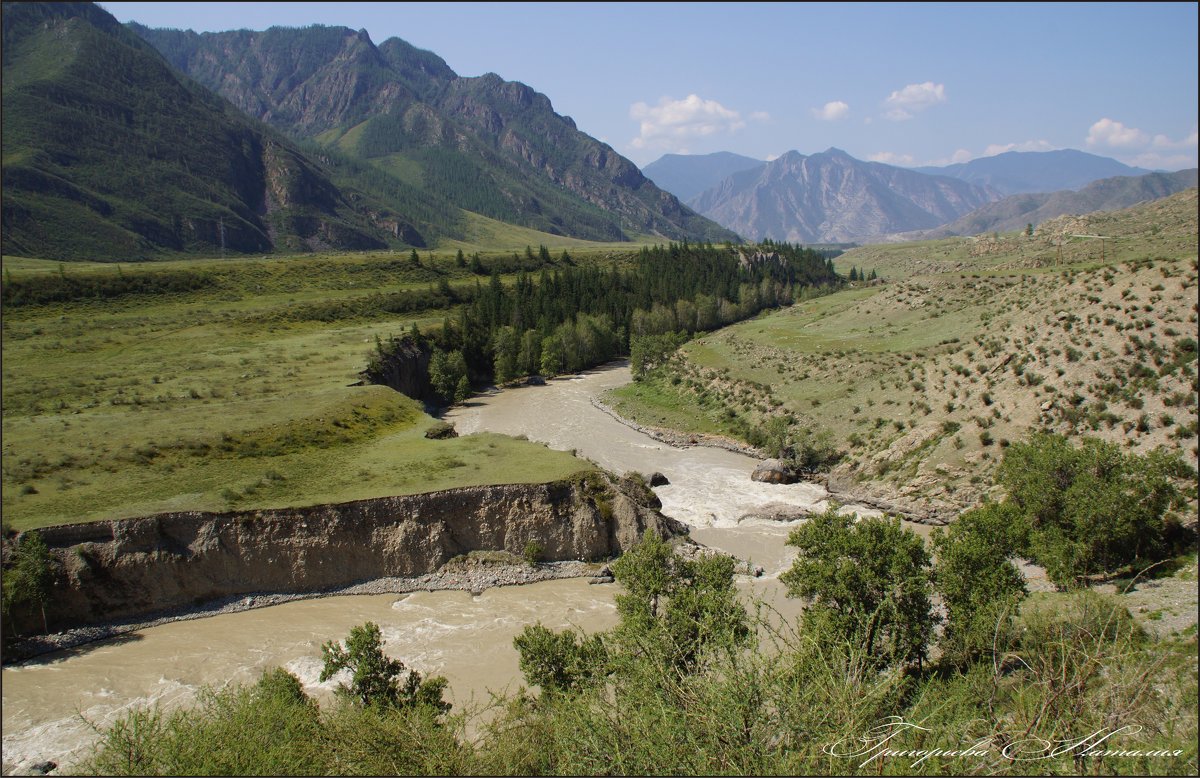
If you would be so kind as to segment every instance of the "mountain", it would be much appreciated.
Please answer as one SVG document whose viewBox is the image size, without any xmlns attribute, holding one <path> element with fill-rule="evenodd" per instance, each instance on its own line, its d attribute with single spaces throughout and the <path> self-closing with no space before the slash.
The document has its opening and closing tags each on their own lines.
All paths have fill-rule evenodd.
<svg viewBox="0 0 1200 778">
<path fill-rule="evenodd" d="M 660 187 L 686 202 L 735 173 L 763 167 L 765 162 L 729 152 L 718 152 L 704 155 L 667 154 L 643 168 L 642 172 Z"/>
<path fill-rule="evenodd" d="M 1014 195 L 984 206 L 942 227 L 922 233 L 919 239 L 1019 230 L 1030 224 L 1036 225 L 1055 217 L 1125 209 L 1142 202 L 1159 199 L 1197 186 L 1197 168 L 1171 173 L 1152 173 L 1135 177 L 1113 177 L 1092 182 L 1078 191 L 1065 190 L 1051 193 Z"/>
<path fill-rule="evenodd" d="M 493 72 L 474 78 L 458 77 L 439 56 L 394 38 L 375 46 L 365 31 L 323 26 L 214 33 L 151 29 L 132 23 L 129 28 L 160 51 L 172 64 L 249 114 L 296 138 L 310 139 L 356 156 L 462 208 L 500 220 L 552 233 L 594 240 L 624 240 L 643 233 L 671 239 L 737 240 L 737 236 L 691 211 L 644 176 L 631 161 L 577 129 L 572 119 L 556 114 L 549 99 L 522 83 L 505 81 Z"/>
<path fill-rule="evenodd" d="M 402 243 L 424 244 L 424 237 L 452 229 L 453 209 L 396 180 L 378 187 L 354 188 L 344 184 L 353 177 L 367 181 L 369 170 L 332 155 L 319 162 L 280 133 L 240 113 L 227 102 L 175 71 L 157 52 L 96 5 L 84 3 L 5 3 L 3 7 L 3 252 L 59 259 L 137 260 L 171 252 L 262 252 L 321 248 L 368 249 Z"/>
<path fill-rule="evenodd" d="M 1115 160 L 1072 149 L 1042 152 L 1010 152 L 943 167 L 919 167 L 912 170 L 933 175 L 948 176 L 993 189 L 1003 195 L 1037 192 L 1042 193 L 1069 189 L 1076 190 L 1096 180 L 1120 176 L 1140 176 L 1153 171 L 1128 166 Z"/>
<path fill-rule="evenodd" d="M 957 179 L 929 175 L 879 163 L 860 161 L 835 148 L 808 157 L 792 150 L 762 167 L 734 174 L 688 202 L 695 210 L 752 240 L 765 238 L 805 243 L 849 242 L 890 232 L 932 228 L 952 220 L 996 198 L 991 191 Z"/>
</svg>

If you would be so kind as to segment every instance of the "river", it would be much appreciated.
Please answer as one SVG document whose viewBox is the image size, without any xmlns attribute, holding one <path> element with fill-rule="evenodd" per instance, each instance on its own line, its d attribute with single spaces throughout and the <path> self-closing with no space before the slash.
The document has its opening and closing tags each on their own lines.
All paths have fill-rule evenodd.
<svg viewBox="0 0 1200 778">
<path fill-rule="evenodd" d="M 3 669 L 3 771 L 26 772 L 32 765 L 49 759 L 65 767 L 85 756 L 96 737 L 91 725 L 106 726 L 134 705 L 188 703 L 201 686 L 251 682 L 267 667 L 281 666 L 296 674 L 311 693 L 327 700 L 337 680 L 319 683 L 321 643 L 346 636 L 351 627 L 370 620 L 380 624 L 388 653 L 426 675 L 446 675 L 456 709 L 487 703 L 489 691 L 513 690 L 521 681 L 512 640 L 524 626 L 538 621 L 555 630 L 575 626 L 590 632 L 609 628 L 616 620 L 612 586 L 592 586 L 578 579 L 487 590 L 477 597 L 465 592 L 422 592 L 405 595 L 365 595 L 302 600 L 267 608 L 166 624 Z M 780 503 L 821 510 L 827 493 L 816 484 L 772 485 L 750 481 L 755 459 L 715 448 L 673 449 L 625 426 L 592 405 L 593 398 L 630 380 L 628 367 L 609 367 L 532 386 L 487 393 L 446 414 L 461 434 L 488 431 L 524 436 L 561 450 L 572 450 L 614 472 L 662 472 L 671 483 L 656 488 L 665 513 L 689 524 L 695 541 L 732 553 L 764 569 L 761 577 L 740 576 L 738 584 L 747 597 L 762 598 L 790 618 L 798 611 L 797 603 L 784 597 L 777 578 L 795 555 L 784 543 L 789 526 L 759 519 L 738 520 L 758 507 Z"/>
</svg>

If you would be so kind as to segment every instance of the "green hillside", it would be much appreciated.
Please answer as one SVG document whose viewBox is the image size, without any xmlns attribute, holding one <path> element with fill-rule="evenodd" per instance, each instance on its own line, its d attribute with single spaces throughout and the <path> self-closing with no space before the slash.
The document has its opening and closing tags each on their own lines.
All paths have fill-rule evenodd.
<svg viewBox="0 0 1200 778">
<path fill-rule="evenodd" d="M 623 241 L 645 234 L 664 240 L 737 241 L 737 236 L 695 213 L 645 178 L 633 163 L 577 129 L 571 119 L 555 113 L 549 99 L 522 83 L 505 81 L 492 72 L 476 78 L 458 77 L 437 55 L 393 38 L 376 47 L 364 31 L 322 26 L 198 34 L 190 31 L 150 29 L 134 23 L 129 28 L 155 46 L 173 65 L 220 94 L 249 115 L 261 118 L 292 137 L 313 139 L 365 159 L 433 195 L 493 219 L 552 234 L 596 241 Z"/>
<path fill-rule="evenodd" d="M 1100 437 L 1143 454 L 1161 445 L 1197 466 L 1196 189 L 1120 212 L 1063 218 L 1044 226 L 1045 236 L 1002 235 L 992 240 L 961 239 L 857 248 L 837 258 L 838 271 L 874 269 L 884 282 L 866 284 L 729 327 L 686 344 L 669 369 L 616 392 L 612 400 L 622 413 L 645 423 L 727 433 L 761 443 L 770 418 L 785 418 L 802 444 L 830 473 L 830 487 L 907 502 L 918 509 L 961 510 L 991 494 L 992 475 L 1005 447 L 1039 430 Z M 1113 240 L 1064 239 L 1062 265 L 1058 260 L 1058 239 L 1069 234 L 1103 234 Z"/>
<path fill-rule="evenodd" d="M 320 160 L 175 71 L 151 48 L 95 5 L 15 3 L 4 6 L 3 115 L 3 252 L 61 259 L 139 260 L 177 253 L 257 253 L 322 249 L 378 249 L 393 245 L 427 245 L 457 229 L 458 211 L 444 202 L 369 167 L 325 153 Z"/>
</svg>

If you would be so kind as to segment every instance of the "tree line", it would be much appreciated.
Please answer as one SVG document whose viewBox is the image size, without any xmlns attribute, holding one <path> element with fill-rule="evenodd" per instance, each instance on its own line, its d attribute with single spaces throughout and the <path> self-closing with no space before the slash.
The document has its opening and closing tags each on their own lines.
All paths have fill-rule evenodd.
<svg viewBox="0 0 1200 778">
<path fill-rule="evenodd" d="M 469 385 L 489 382 L 504 383 L 529 375 L 554 375 L 578 371 L 626 354 L 651 355 L 696 333 L 711 330 L 837 287 L 843 283 L 829 259 L 812 250 L 785 243 L 764 244 L 769 260 L 749 263 L 739 261 L 739 252 L 730 246 L 683 242 L 642 248 L 630 267 L 573 266 L 566 255 L 553 269 L 545 263 L 549 252 L 536 259 L 530 249 L 513 285 L 504 285 L 495 267 L 486 283 L 479 282 L 455 318 L 447 317 L 440 327 L 428 332 L 413 331 L 387 343 L 379 343 L 366 372 L 371 376 L 380 375 L 379 364 L 415 343 L 429 354 L 429 385 L 435 398 L 445 403 L 461 398 Z M 523 269 L 536 260 L 542 264 L 537 276 Z"/>
</svg>

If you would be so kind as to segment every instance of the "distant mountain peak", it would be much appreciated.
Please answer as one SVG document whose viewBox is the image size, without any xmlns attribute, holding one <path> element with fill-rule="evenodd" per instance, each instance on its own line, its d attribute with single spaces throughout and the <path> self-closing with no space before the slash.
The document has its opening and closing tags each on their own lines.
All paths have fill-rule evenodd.
<svg viewBox="0 0 1200 778">
<path fill-rule="evenodd" d="M 762 167 L 734 174 L 689 201 L 694 209 L 750 239 L 768 238 L 801 243 L 829 243 L 855 241 L 883 234 L 938 226 L 995 199 L 991 191 L 955 179 L 928 175 L 888 165 L 861 161 L 836 147 L 807 157 L 793 149 Z"/>
<path fill-rule="evenodd" d="M 1097 180 L 1122 176 L 1141 176 L 1153 171 L 1124 165 L 1116 160 L 1073 149 L 1025 152 L 1012 151 L 941 167 L 926 166 L 913 169 L 923 173 L 948 176 L 980 185 L 991 187 L 1003 195 L 1052 192 L 1064 190 L 1077 190 Z"/>
</svg>

